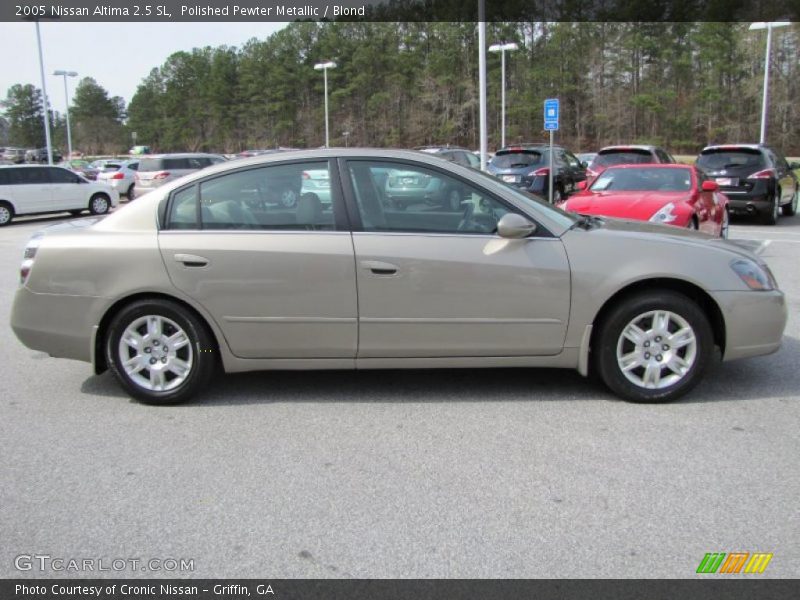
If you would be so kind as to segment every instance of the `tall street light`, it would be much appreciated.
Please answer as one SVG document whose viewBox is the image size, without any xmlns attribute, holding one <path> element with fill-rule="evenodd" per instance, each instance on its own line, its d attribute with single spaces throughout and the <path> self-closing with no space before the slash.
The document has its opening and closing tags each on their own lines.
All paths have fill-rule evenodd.
<svg viewBox="0 0 800 600">
<path fill-rule="evenodd" d="M 44 112 L 44 120 L 48 162 L 49 166 L 53 164 L 52 151 L 52 147 L 50 131 L 49 110 L 48 98 L 46 88 L 41 40 L 39 22 L 37 19 L 35 23 L 37 39 L 39 59 L 40 73 L 42 88 Z"/>
<path fill-rule="evenodd" d="M 518 49 L 518 44 L 511 42 L 513 43 L 501 43 L 492 45 L 487 49 L 491 52 L 501 52 L 501 71 L 502 75 L 501 96 L 501 147 L 505 147 L 506 144 L 505 139 L 506 120 L 505 107 L 506 103 L 505 98 L 506 92 L 505 59 L 505 55 L 506 51 L 513 51 Z"/>
<path fill-rule="evenodd" d="M 767 29 L 767 34 L 764 73 L 761 122 L 760 137 L 760 144 L 766 143 L 766 128 L 767 116 L 768 94 L 769 70 L 771 46 L 772 29 L 790 25 L 790 22 L 757 22 L 750 25 L 749 30 L 756 30 Z"/>
<path fill-rule="evenodd" d="M 68 153 L 68 161 L 72 156 L 72 150 L 71 133 L 69 113 L 69 99 L 67 85 L 67 77 L 75 77 L 79 74 L 74 71 L 57 70 L 53 72 L 53 76 L 63 76 L 66 107 L 66 123 L 67 131 Z"/>
<path fill-rule="evenodd" d="M 314 65 L 314 70 L 322 70 L 324 74 L 324 85 L 325 107 L 325 148 L 329 147 L 329 124 L 328 101 L 327 69 L 332 69 L 337 67 L 336 63 L 332 61 L 326 61 L 328 62 L 318 63 Z"/>
</svg>

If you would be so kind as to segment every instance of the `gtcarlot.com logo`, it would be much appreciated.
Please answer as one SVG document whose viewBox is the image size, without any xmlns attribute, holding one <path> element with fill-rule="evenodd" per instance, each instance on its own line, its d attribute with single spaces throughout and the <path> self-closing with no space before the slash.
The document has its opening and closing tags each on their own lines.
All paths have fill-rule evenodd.
<svg viewBox="0 0 800 600">
<path fill-rule="evenodd" d="M 194 559 L 176 558 L 167 558 L 163 559 L 155 558 L 146 559 L 136 558 L 68 558 L 39 554 L 22 554 L 15 557 L 14 566 L 18 571 L 65 572 L 121 572 L 125 571 L 134 572 L 189 572 L 194 571 Z"/>
<path fill-rule="evenodd" d="M 758 553 L 737 552 L 733 553 L 706 553 L 695 572 L 705 574 L 737 574 L 741 573 L 748 574 L 762 574 L 773 557 L 773 553 Z"/>
</svg>

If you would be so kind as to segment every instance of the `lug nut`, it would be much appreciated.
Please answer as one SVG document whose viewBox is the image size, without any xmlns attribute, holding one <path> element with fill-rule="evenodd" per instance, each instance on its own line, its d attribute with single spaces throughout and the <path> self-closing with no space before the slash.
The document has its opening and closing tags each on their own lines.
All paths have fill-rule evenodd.
<svg viewBox="0 0 800 600">
<path fill-rule="evenodd" d="M 663 358 L 664 357 L 660 354 L 659 353 L 656 357 L 656 360 L 659 362 L 661 362 Z"/>
<path fill-rule="evenodd" d="M 157 360 L 156 358 L 151 358 L 149 362 L 150 362 L 151 366 L 152 365 L 156 364 Z"/>
<path fill-rule="evenodd" d="M 649 352 L 646 352 L 644 355 L 645 359 L 650 359 L 651 356 Z"/>
<path fill-rule="evenodd" d="M 656 342 L 661 342 L 661 336 L 657 336 L 655 339 Z"/>
<path fill-rule="evenodd" d="M 668 351 L 669 350 L 669 346 L 665 344 L 665 345 L 662 346 L 662 348 L 664 351 Z"/>
<path fill-rule="evenodd" d="M 649 341 L 645 341 L 644 343 L 644 347 L 648 347 L 650 346 L 650 342 Z"/>
<path fill-rule="evenodd" d="M 167 360 L 166 356 L 165 358 L 164 356 L 161 360 L 161 362 L 166 364 Z"/>
<path fill-rule="evenodd" d="M 154 346 L 158 346 L 159 345 L 159 341 L 158 340 L 154 340 L 153 343 Z"/>
<path fill-rule="evenodd" d="M 144 350 L 145 353 L 151 353 L 151 348 L 149 347 L 145 347 Z"/>
</svg>

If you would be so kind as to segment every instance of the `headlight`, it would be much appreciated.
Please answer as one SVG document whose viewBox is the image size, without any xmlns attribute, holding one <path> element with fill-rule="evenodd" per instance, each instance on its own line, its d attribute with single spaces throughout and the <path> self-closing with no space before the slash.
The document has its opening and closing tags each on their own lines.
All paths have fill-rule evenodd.
<svg viewBox="0 0 800 600">
<path fill-rule="evenodd" d="M 678 218 L 677 214 L 673 212 L 675 205 L 671 202 L 665 205 L 658 211 L 649 219 L 650 222 L 663 223 L 672 223 Z"/>
<path fill-rule="evenodd" d="M 774 290 L 778 286 L 768 268 L 762 266 L 751 260 L 745 259 L 736 259 L 729 264 L 734 271 L 751 290 L 764 291 Z"/>
</svg>

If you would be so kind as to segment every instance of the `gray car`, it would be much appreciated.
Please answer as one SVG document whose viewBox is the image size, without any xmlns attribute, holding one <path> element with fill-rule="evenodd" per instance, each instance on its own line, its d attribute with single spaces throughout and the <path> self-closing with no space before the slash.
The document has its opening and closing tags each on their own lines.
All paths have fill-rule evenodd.
<svg viewBox="0 0 800 600">
<path fill-rule="evenodd" d="M 174 154 L 163 154 L 144 157 L 139 160 L 139 167 L 135 177 L 135 185 L 133 189 L 134 197 L 138 197 L 171 181 L 198 170 L 203 169 L 211 165 L 226 162 L 225 158 L 219 155 L 198 153 L 178 153 Z"/>
<path fill-rule="evenodd" d="M 185 401 L 206 389 L 218 367 L 230 372 L 270 369 L 327 369 L 553 367 L 577 369 L 584 376 L 594 371 L 619 397 L 635 401 L 667 401 L 683 395 L 699 382 L 718 349 L 724 361 L 768 354 L 779 348 L 787 318 L 786 302 L 765 262 L 745 248 L 696 232 L 652 224 L 570 215 L 475 170 L 411 151 L 328 149 L 261 156 L 214 166 L 170 183 L 101 220 L 55 226 L 36 235 L 27 245 L 11 317 L 12 330 L 27 347 L 55 356 L 92 362 L 96 374 L 110 368 L 126 392 L 144 402 L 161 404 Z M 385 179 L 392 170 L 440 180 L 463 190 L 460 213 L 430 207 L 422 198 L 401 212 L 385 201 Z M 302 190 L 303 172 L 328 170 L 331 193 L 330 206 L 309 192 L 289 206 L 279 200 L 289 190 Z"/>
<path fill-rule="evenodd" d="M 120 162 L 106 162 L 104 168 L 98 175 L 97 180 L 109 185 L 121 195 L 125 195 L 129 200 L 133 199 L 135 180 L 139 165 L 139 159 L 133 159 Z"/>
</svg>

